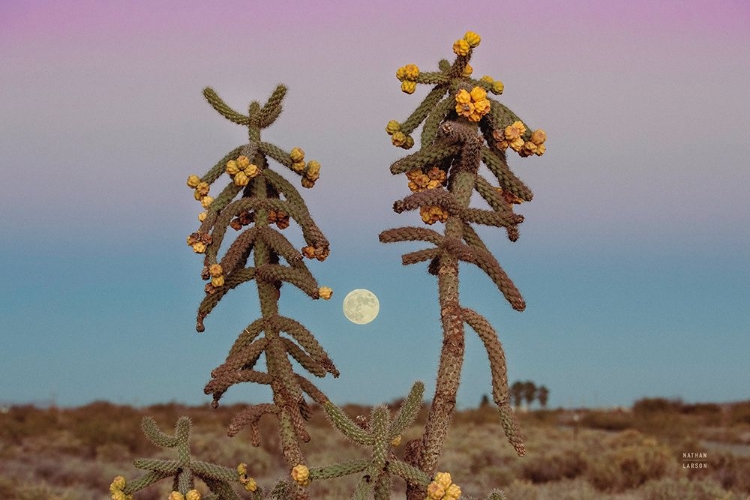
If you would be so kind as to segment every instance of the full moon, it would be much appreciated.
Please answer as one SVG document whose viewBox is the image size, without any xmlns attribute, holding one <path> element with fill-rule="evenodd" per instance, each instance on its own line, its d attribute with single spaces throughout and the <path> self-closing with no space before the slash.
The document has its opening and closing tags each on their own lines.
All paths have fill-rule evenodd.
<svg viewBox="0 0 750 500">
<path fill-rule="evenodd" d="M 347 319 L 356 324 L 365 324 L 369 323 L 375 319 L 379 312 L 379 301 L 375 294 L 368 290 L 364 289 L 355 289 L 345 296 L 343 303 L 343 312 Z"/>
</svg>

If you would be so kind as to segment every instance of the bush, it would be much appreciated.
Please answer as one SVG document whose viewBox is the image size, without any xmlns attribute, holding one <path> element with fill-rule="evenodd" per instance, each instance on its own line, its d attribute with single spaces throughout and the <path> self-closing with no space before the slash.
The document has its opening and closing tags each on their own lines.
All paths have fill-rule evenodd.
<svg viewBox="0 0 750 500">
<path fill-rule="evenodd" d="M 573 450 L 565 450 L 561 452 L 556 452 L 551 454 L 531 457 L 529 461 L 524 461 L 521 471 L 521 477 L 534 483 L 541 483 L 566 479 L 572 479 L 581 475 L 586 471 L 587 463 L 581 452 Z"/>
<path fill-rule="evenodd" d="M 643 439 L 637 444 L 631 444 L 615 448 L 608 451 L 599 459 L 590 464 L 588 471 L 588 479 L 599 491 L 619 492 L 638 487 L 650 479 L 661 479 L 674 464 L 673 454 L 667 447 L 658 443 L 652 439 Z"/>
<path fill-rule="evenodd" d="M 721 486 L 711 480 L 691 481 L 686 478 L 675 479 L 671 478 L 665 478 L 657 481 L 649 481 L 644 487 L 642 491 L 644 500 L 732 500 L 736 498 L 734 494 L 721 488 Z"/>
<path fill-rule="evenodd" d="M 631 414 L 623 411 L 592 411 L 586 413 L 581 420 L 581 425 L 589 428 L 613 431 L 619 431 L 631 428 L 633 427 L 633 418 Z"/>
<path fill-rule="evenodd" d="M 742 423 L 746 424 L 750 424 L 750 400 L 745 402 L 739 403 L 732 405 L 731 410 L 730 417 L 731 423 L 736 424 Z"/>
<path fill-rule="evenodd" d="M 633 406 L 633 412 L 637 415 L 645 415 L 657 413 L 680 413 L 683 408 L 683 402 L 678 399 L 654 398 L 644 398 L 635 402 Z"/>
</svg>

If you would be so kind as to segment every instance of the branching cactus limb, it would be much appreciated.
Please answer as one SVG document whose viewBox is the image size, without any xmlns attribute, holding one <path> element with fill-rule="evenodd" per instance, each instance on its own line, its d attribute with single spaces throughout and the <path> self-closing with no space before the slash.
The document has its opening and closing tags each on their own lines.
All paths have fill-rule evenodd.
<svg viewBox="0 0 750 500">
<path fill-rule="evenodd" d="M 443 233 L 424 228 L 405 227 L 383 231 L 380 236 L 381 242 L 424 241 L 433 246 L 405 254 L 401 259 L 405 265 L 428 261 L 428 271 L 437 276 L 443 339 L 435 392 L 422 439 L 408 445 L 407 461 L 431 477 L 435 473 L 455 406 L 464 355 L 464 323 L 469 324 L 482 340 L 490 360 L 494 400 L 500 411 L 502 425 L 509 440 L 519 455 L 524 454 L 522 437 L 509 403 L 505 360 L 501 345 L 494 330 L 484 318 L 474 311 L 462 307 L 459 300 L 459 261 L 476 265 L 488 275 L 514 309 L 522 312 L 526 305 L 520 293 L 471 225 L 478 224 L 504 228 L 511 242 L 519 238 L 518 226 L 524 218 L 513 212 L 513 205 L 533 199 L 532 191 L 509 169 L 506 152 L 511 149 L 522 157 L 541 156 L 545 151 L 546 134 L 541 129 L 533 131 L 513 112 L 487 94 L 501 94 L 504 88 L 502 83 L 487 76 L 477 80 L 472 77 L 473 69 L 469 63 L 473 50 L 481 41 L 476 33 L 468 32 L 452 46 L 456 57 L 453 63 L 440 60 L 438 72 L 422 72 L 413 63 L 398 69 L 396 75 L 404 92 L 413 93 L 417 84 L 435 85 L 417 108 L 402 124 L 393 119 L 385 126 L 394 146 L 409 149 L 415 144 L 410 134 L 423 122 L 420 150 L 395 162 L 390 168 L 393 175 L 405 173 L 412 194 L 394 203 L 396 213 L 418 209 L 424 224 L 445 223 Z M 423 484 L 411 483 L 406 494 L 410 500 L 432 498 Z M 490 209 L 471 208 L 469 204 L 474 190 L 486 201 Z M 478 171 L 483 163 L 498 183 L 491 182 Z"/>
<path fill-rule="evenodd" d="M 238 482 L 243 484 L 251 499 L 258 500 L 262 499 L 262 493 L 253 480 L 235 470 L 214 464 L 192 459 L 189 444 L 191 422 L 188 417 L 180 417 L 177 422 L 174 436 L 162 432 L 152 418 L 144 417 L 142 424 L 143 432 L 152 443 L 159 447 L 167 449 L 177 449 L 177 458 L 172 460 L 154 459 L 138 459 L 133 463 L 137 468 L 149 472 L 132 481 L 127 481 L 119 475 L 110 486 L 112 500 L 125 500 L 132 499 L 134 493 L 167 478 L 172 478 L 172 498 L 184 500 L 241 500 L 230 484 Z M 200 478 L 211 491 L 212 495 L 202 496 L 196 488 L 195 479 Z"/>
<path fill-rule="evenodd" d="M 223 364 L 214 370 L 204 392 L 212 395 L 215 406 L 232 385 L 247 382 L 269 385 L 273 395 L 272 403 L 253 405 L 237 414 L 230 425 L 229 434 L 234 436 L 245 426 L 249 426 L 253 445 L 260 445 L 259 419 L 265 415 L 273 415 L 278 419 L 282 450 L 289 468 L 305 463 L 299 442 L 310 440 L 303 421 L 309 416 L 305 395 L 322 405 L 328 401 L 327 397 L 302 375 L 295 373 L 291 360 L 295 360 L 308 372 L 320 378 L 331 373 L 335 378 L 340 374 L 313 334 L 297 321 L 281 315 L 278 306 L 282 285 L 286 283 L 295 286 L 313 299 L 331 299 L 332 289 L 320 286 L 305 265 L 304 258 L 326 260 L 330 244 L 313 220 L 301 195 L 286 178 L 271 168 L 271 159 L 300 177 L 303 187 L 312 188 L 320 176 L 320 163 L 306 160 L 304 151 L 297 147 L 287 151 L 261 140 L 261 130 L 271 125 L 280 114 L 286 87 L 279 85 L 264 105 L 254 101 L 250 104 L 247 116 L 232 109 L 210 88 L 204 89 L 204 95 L 211 106 L 224 117 L 248 129 L 248 142 L 230 151 L 202 177 L 190 175 L 187 185 L 194 189 L 194 196 L 206 210 L 199 215 L 200 228 L 188 237 L 188 243 L 196 253 L 204 254 L 203 279 L 209 281 L 205 288 L 206 295 L 198 308 L 197 331 L 205 330 L 204 320 L 229 291 L 244 283 L 256 281 L 261 316 L 240 333 Z M 281 231 L 289 227 L 291 219 L 300 227 L 306 246 L 296 249 Z M 208 193 L 226 173 L 230 180 L 214 200 Z M 262 355 L 266 360 L 266 372 L 254 369 Z M 297 488 L 296 498 L 306 498 L 305 491 Z M 237 233 L 229 244 L 230 229 Z"/>
<path fill-rule="evenodd" d="M 402 405 L 393 419 L 385 406 L 374 407 L 367 421 L 355 422 L 333 403 L 327 402 L 323 406 L 332 424 L 344 435 L 356 443 L 372 450 L 371 457 L 367 459 L 360 459 L 319 467 L 309 468 L 304 465 L 296 466 L 292 471 L 292 480 L 302 487 L 307 486 L 311 481 L 341 477 L 353 474 L 361 474 L 352 498 L 356 500 L 374 497 L 377 500 L 385 500 L 390 498 L 394 476 L 400 477 L 409 483 L 427 488 L 432 480 L 430 476 L 419 469 L 397 458 L 391 449 L 401 443 L 401 435 L 415 420 L 421 407 L 424 388 L 423 382 L 416 382 Z"/>
</svg>

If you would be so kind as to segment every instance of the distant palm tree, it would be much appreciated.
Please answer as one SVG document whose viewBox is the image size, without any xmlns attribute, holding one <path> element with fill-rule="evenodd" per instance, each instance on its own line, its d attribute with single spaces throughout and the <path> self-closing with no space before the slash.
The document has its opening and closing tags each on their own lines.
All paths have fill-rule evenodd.
<svg viewBox="0 0 750 500">
<path fill-rule="evenodd" d="M 543 385 L 537 389 L 537 398 L 542 408 L 546 408 L 547 403 L 549 394 L 549 390 Z"/>
<path fill-rule="evenodd" d="M 522 389 L 523 398 L 527 404 L 527 407 L 531 405 L 536 397 L 537 388 L 535 384 L 531 381 L 527 381 L 522 383 Z"/>
<path fill-rule="evenodd" d="M 523 399 L 524 383 L 519 381 L 515 381 L 510 388 L 514 406 L 518 409 L 520 407 Z"/>
</svg>

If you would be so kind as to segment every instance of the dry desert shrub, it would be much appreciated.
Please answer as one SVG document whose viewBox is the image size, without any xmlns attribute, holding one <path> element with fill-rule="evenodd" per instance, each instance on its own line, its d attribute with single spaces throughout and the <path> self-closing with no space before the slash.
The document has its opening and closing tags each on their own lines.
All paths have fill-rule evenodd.
<svg viewBox="0 0 750 500">
<path fill-rule="evenodd" d="M 739 500 L 738 497 L 731 492 L 724 489 L 716 482 L 709 480 L 700 480 L 692 481 L 684 477 L 679 479 L 669 478 L 665 478 L 658 480 L 650 481 L 646 483 L 642 490 L 642 498 L 645 500 Z"/>
</svg>

